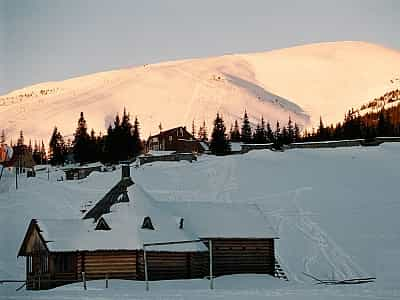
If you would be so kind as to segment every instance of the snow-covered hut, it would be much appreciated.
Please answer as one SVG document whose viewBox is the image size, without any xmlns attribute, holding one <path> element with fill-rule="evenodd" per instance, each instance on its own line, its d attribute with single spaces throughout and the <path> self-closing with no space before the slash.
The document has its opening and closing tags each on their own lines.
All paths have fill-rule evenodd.
<svg viewBox="0 0 400 300">
<path fill-rule="evenodd" d="M 144 280 L 144 244 L 146 248 L 146 259 L 149 280 L 160 280 L 194 278 L 200 278 L 208 275 L 209 263 L 209 241 L 212 240 L 213 254 L 213 267 L 215 275 L 243 273 L 263 273 L 273 275 L 275 258 L 274 245 L 275 234 L 265 218 L 255 206 L 245 205 L 187 202 L 176 203 L 157 201 L 139 185 L 132 182 L 130 178 L 124 177 L 81 219 L 62 220 L 52 219 L 33 219 L 30 223 L 24 239 L 17 256 L 26 256 L 27 289 L 46 289 L 72 282 L 82 280 L 83 271 L 87 280 L 105 278 L 114 278 Z M 194 243 L 181 243 L 147 246 L 149 243 L 199 241 Z"/>
</svg>

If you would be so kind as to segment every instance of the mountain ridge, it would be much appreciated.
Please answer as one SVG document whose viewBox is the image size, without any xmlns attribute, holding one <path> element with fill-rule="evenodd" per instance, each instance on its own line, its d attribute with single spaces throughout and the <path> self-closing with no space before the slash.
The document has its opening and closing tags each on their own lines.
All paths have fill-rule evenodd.
<svg viewBox="0 0 400 300">
<path fill-rule="evenodd" d="M 7 120 L 5 128 L 7 136 L 15 136 L 21 128 L 28 137 L 48 139 L 53 128 L 56 124 L 64 135 L 69 135 L 74 131 L 80 111 L 84 111 L 90 128 L 104 132 L 117 112 L 121 112 L 124 107 L 139 118 L 142 125 L 142 138 L 157 131 L 160 121 L 165 128 L 181 125 L 190 126 L 193 119 L 198 127 L 205 119 L 210 132 L 213 119 L 217 111 L 223 114 L 228 129 L 235 119 L 240 119 L 246 108 L 253 124 L 257 123 L 262 116 L 273 124 L 277 121 L 286 122 L 289 115 L 302 127 L 314 127 L 321 116 L 329 123 L 341 121 L 346 111 L 397 87 L 398 82 L 390 83 L 391 79 L 398 77 L 400 73 L 400 51 L 364 42 L 345 41 L 311 44 L 248 54 L 229 54 L 221 56 L 170 61 L 90 74 L 65 80 L 41 83 L 13 91 L 0 97 L 0 119 Z"/>
</svg>

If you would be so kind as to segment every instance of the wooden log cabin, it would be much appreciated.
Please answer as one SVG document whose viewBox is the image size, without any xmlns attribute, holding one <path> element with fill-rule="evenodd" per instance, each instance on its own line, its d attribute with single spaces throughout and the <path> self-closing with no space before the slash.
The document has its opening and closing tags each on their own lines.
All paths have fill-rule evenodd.
<svg viewBox="0 0 400 300">
<path fill-rule="evenodd" d="M 181 126 L 163 131 L 156 135 L 150 136 L 146 144 L 147 151 L 175 151 L 178 153 L 190 153 L 194 152 L 198 153 L 202 153 L 208 150 L 208 145 L 196 139 L 192 134 L 187 131 L 186 127 Z"/>
<path fill-rule="evenodd" d="M 139 280 L 144 280 L 144 244 L 166 242 L 174 242 L 200 240 L 196 243 L 187 243 L 146 247 L 146 252 L 149 280 L 162 280 L 206 277 L 209 271 L 209 241 L 212 240 L 213 260 L 213 271 L 215 276 L 243 273 L 274 274 L 275 253 L 274 246 L 275 233 L 266 219 L 255 206 L 238 204 L 225 204 L 190 202 L 164 202 L 155 200 L 151 195 L 128 177 L 125 169 L 123 178 L 81 219 L 32 219 L 17 256 L 26 256 L 26 271 L 27 289 L 47 289 L 82 280 L 83 271 L 87 280 L 107 278 Z"/>
</svg>

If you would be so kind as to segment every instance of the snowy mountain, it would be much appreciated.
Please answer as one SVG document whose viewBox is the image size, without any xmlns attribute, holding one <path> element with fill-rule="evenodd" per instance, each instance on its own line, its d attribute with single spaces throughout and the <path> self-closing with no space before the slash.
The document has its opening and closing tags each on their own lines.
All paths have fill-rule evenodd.
<svg viewBox="0 0 400 300">
<path fill-rule="evenodd" d="M 262 115 L 273 124 L 278 120 L 286 123 L 289 114 L 300 126 L 315 126 L 321 114 L 326 123 L 341 121 L 346 111 L 352 107 L 357 107 L 389 91 L 400 87 L 400 56 L 400 52 L 364 42 L 334 42 L 308 45 L 254 54 L 236 54 L 200 59 L 194 59 L 153 64 L 94 74 L 58 82 L 42 83 L 21 89 L 0 97 L 0 128 L 4 128 L 8 137 L 16 137 L 21 128 L 27 137 L 48 139 L 55 124 L 65 136 L 73 134 L 80 111 L 84 112 L 90 128 L 104 132 L 117 112 L 121 112 L 124 107 L 140 119 L 143 138 L 158 131 L 160 121 L 164 129 L 179 125 L 191 126 L 193 119 L 198 127 L 205 120 L 209 129 L 217 111 L 223 114 L 227 127 L 242 116 L 244 109 L 248 111 L 252 122 L 256 124 Z"/>
</svg>

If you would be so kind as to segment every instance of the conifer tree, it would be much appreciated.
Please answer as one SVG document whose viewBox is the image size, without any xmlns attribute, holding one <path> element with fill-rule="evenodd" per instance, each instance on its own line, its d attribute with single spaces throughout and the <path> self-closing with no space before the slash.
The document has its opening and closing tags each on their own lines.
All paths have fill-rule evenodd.
<svg viewBox="0 0 400 300">
<path fill-rule="evenodd" d="M 47 163 L 48 158 L 46 152 L 46 150 L 43 140 L 41 142 L 40 152 L 41 156 L 41 164 L 43 164 Z"/>
<path fill-rule="evenodd" d="M 246 109 L 243 117 L 243 121 L 241 131 L 241 141 L 245 143 L 250 143 L 252 139 L 252 132 L 250 122 L 247 113 Z"/>
<path fill-rule="evenodd" d="M 194 118 L 192 121 L 192 132 L 191 132 L 194 138 L 196 136 L 195 123 Z"/>
<path fill-rule="evenodd" d="M 293 142 L 294 142 L 295 138 L 295 128 L 291 119 L 290 114 L 289 116 L 287 128 L 287 135 L 288 133 L 287 143 L 289 144 Z"/>
<path fill-rule="evenodd" d="M 85 120 L 83 112 L 80 113 L 80 117 L 78 120 L 78 125 L 74 135 L 74 139 L 72 143 L 74 157 L 75 161 L 79 162 L 81 164 L 86 163 L 91 161 L 91 156 L 89 146 L 90 142 L 90 138 L 88 133 L 87 132 L 87 127 L 86 120 Z"/>
<path fill-rule="evenodd" d="M 280 125 L 279 121 L 277 121 L 275 129 L 274 138 L 275 142 L 277 142 L 281 140 L 281 132 Z"/>
<path fill-rule="evenodd" d="M 234 125 L 232 129 L 232 131 L 230 135 L 230 140 L 233 142 L 240 142 L 240 132 L 238 122 L 239 121 L 235 120 Z"/>
<path fill-rule="evenodd" d="M 266 131 L 267 141 L 271 143 L 274 142 L 275 138 L 274 140 L 274 134 L 273 132 L 270 124 L 268 120 L 266 127 Z"/>
<path fill-rule="evenodd" d="M 254 142 L 260 144 L 266 143 L 267 139 L 267 133 L 265 127 L 265 123 L 263 117 L 261 119 L 261 123 L 259 124 L 257 124 L 256 130 L 254 134 Z"/>
<path fill-rule="evenodd" d="M 208 132 L 207 130 L 206 123 L 207 122 L 203 121 L 203 125 L 201 127 L 200 125 L 198 137 L 201 141 L 206 142 L 208 141 Z"/>
<path fill-rule="evenodd" d="M 23 132 L 24 131 L 20 130 L 20 135 L 17 141 L 17 146 L 21 146 L 24 145 L 24 137 Z"/>
<path fill-rule="evenodd" d="M 140 125 L 137 117 L 135 117 L 135 121 L 134 122 L 132 135 L 133 143 L 133 155 L 136 156 L 142 153 L 144 148 L 144 147 L 143 143 L 140 138 Z"/>
<path fill-rule="evenodd" d="M 214 125 L 210 147 L 211 152 L 216 155 L 224 155 L 230 153 L 231 149 L 230 143 L 227 137 L 226 133 L 226 129 L 222 117 L 221 117 L 218 112 L 216 118 L 214 121 Z"/>
<path fill-rule="evenodd" d="M 298 123 L 295 123 L 294 128 L 294 138 L 293 142 L 299 142 L 301 138 L 300 130 L 298 125 L 296 124 Z"/>
<path fill-rule="evenodd" d="M 50 163 L 53 165 L 63 165 L 65 161 L 64 153 L 65 151 L 63 138 L 60 132 L 59 133 L 57 127 L 55 127 L 51 136 L 49 145 L 50 155 Z"/>
</svg>

